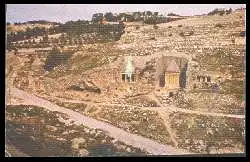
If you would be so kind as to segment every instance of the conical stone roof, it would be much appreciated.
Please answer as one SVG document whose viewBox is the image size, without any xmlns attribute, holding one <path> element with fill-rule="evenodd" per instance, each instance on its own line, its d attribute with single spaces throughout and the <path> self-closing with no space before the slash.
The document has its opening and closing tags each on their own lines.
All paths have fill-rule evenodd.
<svg viewBox="0 0 250 162">
<path fill-rule="evenodd" d="M 133 61 L 131 56 L 128 56 L 125 60 L 125 62 L 123 68 L 123 72 L 127 74 L 132 74 L 134 72 L 135 68 L 133 64 Z"/>
</svg>

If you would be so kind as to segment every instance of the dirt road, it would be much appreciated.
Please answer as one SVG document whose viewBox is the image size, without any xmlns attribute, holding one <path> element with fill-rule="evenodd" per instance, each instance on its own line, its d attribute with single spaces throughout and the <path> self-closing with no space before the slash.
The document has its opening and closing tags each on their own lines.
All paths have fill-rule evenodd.
<svg viewBox="0 0 250 162">
<path fill-rule="evenodd" d="M 84 103 L 92 105 L 92 104 L 97 105 L 117 106 L 124 106 L 135 107 L 139 107 L 144 109 L 157 111 L 160 112 L 179 112 L 193 114 L 209 116 L 222 117 L 226 117 L 235 118 L 244 119 L 245 117 L 245 115 L 227 114 L 223 113 L 211 112 L 200 111 L 184 109 L 185 108 L 179 108 L 173 105 L 165 105 L 158 102 L 157 104 L 161 106 L 159 107 L 144 107 L 136 106 L 128 104 L 109 103 L 94 103 L 90 101 L 71 100 L 70 100 L 58 98 L 54 98 L 62 102 L 77 103 Z"/>
<path fill-rule="evenodd" d="M 71 110 L 54 104 L 46 100 L 40 98 L 34 95 L 13 87 L 10 90 L 11 95 L 15 97 L 20 98 L 26 101 L 27 104 L 38 106 L 53 111 L 57 111 L 68 115 L 70 119 L 71 119 L 76 122 L 74 123 L 80 125 L 82 124 L 88 127 L 96 129 L 100 129 L 104 131 L 107 135 L 116 139 L 128 145 L 132 145 L 134 147 L 140 148 L 146 151 L 150 154 L 155 155 L 170 155 L 191 154 L 184 150 L 178 149 L 175 148 L 170 146 L 164 145 L 154 141 L 135 134 L 132 134 L 125 131 L 112 125 L 86 116 Z"/>
</svg>

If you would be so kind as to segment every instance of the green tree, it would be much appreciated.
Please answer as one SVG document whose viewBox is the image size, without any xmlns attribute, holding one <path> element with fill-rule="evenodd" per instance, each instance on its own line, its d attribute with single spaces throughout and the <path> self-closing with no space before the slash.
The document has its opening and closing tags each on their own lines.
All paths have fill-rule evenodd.
<svg viewBox="0 0 250 162">
<path fill-rule="evenodd" d="M 47 43 L 49 39 L 48 35 L 46 34 L 43 38 L 43 42 Z"/>
<path fill-rule="evenodd" d="M 115 20 L 114 16 L 112 12 L 107 12 L 104 16 L 107 21 L 115 21 Z"/>
<path fill-rule="evenodd" d="M 92 18 L 92 22 L 96 23 L 102 20 L 103 18 L 103 13 L 95 13 L 97 14 L 93 14 Z"/>
</svg>

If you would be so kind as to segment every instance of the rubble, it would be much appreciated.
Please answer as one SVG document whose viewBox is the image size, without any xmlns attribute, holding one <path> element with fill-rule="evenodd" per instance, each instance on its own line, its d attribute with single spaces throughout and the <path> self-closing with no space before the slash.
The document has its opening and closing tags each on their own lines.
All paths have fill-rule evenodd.
<svg viewBox="0 0 250 162">
<path fill-rule="evenodd" d="M 84 157 L 89 155 L 89 152 L 85 149 L 80 149 L 79 151 L 79 155 L 80 157 Z"/>
<path fill-rule="evenodd" d="M 159 107 L 156 101 L 146 94 L 156 91 L 155 73 L 157 64 L 156 60 L 164 55 L 171 55 L 186 58 L 190 61 L 190 71 L 219 71 L 223 74 L 219 92 L 198 90 L 192 91 L 180 92 L 172 97 L 161 94 L 157 97 L 163 105 L 174 105 L 179 108 L 218 113 L 243 114 L 245 110 L 241 99 L 233 95 L 236 90 L 239 95 L 242 88 L 237 80 L 242 81 L 244 77 L 242 62 L 245 51 L 244 17 L 238 18 L 240 14 L 233 13 L 225 16 L 199 16 L 162 24 L 158 24 L 155 30 L 152 25 L 139 26 L 125 29 L 126 33 L 122 35 L 120 41 L 104 43 L 100 40 L 104 38 L 96 33 L 81 35 L 81 39 L 86 40 L 83 45 L 72 46 L 66 45 L 63 49 L 76 51 L 66 63 L 56 67 L 49 72 L 45 72 L 43 68 L 47 53 L 36 55 L 30 58 L 25 54 L 25 50 L 19 50 L 20 54 L 13 57 L 8 55 L 7 64 L 15 65 L 19 69 L 14 77 L 14 86 L 37 95 L 44 95 L 47 100 L 57 97 L 67 100 L 78 100 L 86 103 L 68 103 L 55 100 L 51 101 L 59 105 L 112 124 L 129 132 L 141 135 L 165 144 L 171 144 L 170 138 L 159 115 L 153 111 L 145 111 L 142 107 Z M 180 147 L 195 152 L 203 153 L 210 152 L 217 152 L 226 145 L 241 147 L 242 126 L 240 121 L 229 121 L 229 119 L 181 114 L 170 114 L 172 128 L 176 132 L 176 137 Z M 87 128 L 75 128 L 74 123 L 59 114 L 55 119 L 51 118 L 47 121 L 42 122 L 51 133 L 48 138 L 62 142 L 70 142 L 70 136 L 79 141 L 72 146 L 83 156 L 93 155 L 86 147 L 98 142 L 103 144 L 112 143 L 125 152 L 131 152 L 135 151 L 130 146 L 120 145 L 119 141 L 111 140 L 100 131 Z M 138 68 L 140 82 L 128 84 L 122 82 L 121 75 L 124 58 L 129 55 L 133 56 Z M 209 141 L 216 139 L 215 149 L 209 150 Z M 22 114 L 26 116 L 30 113 L 41 114 L 32 109 Z M 79 142 L 86 146 L 84 149 L 79 147 Z M 15 112 L 15 118 L 21 114 Z M 73 130 L 63 130 L 67 128 L 74 128 Z M 60 125 L 52 125 L 60 121 Z M 10 66 L 6 72 L 10 73 Z M 100 103 L 106 103 L 100 107 Z M 228 86 L 227 82 L 233 86 Z M 23 126 L 21 130 L 27 128 Z M 41 135 L 46 136 L 46 132 Z"/>
<path fill-rule="evenodd" d="M 119 145 L 123 145 L 125 148 L 130 147 L 131 150 L 126 151 L 126 149 L 121 148 L 117 148 L 111 143 L 112 138 L 106 135 L 100 130 L 91 129 L 81 125 L 81 126 L 72 125 L 70 126 L 63 125 L 57 118 L 60 114 L 53 112 L 47 112 L 42 109 L 39 112 L 40 117 L 46 122 L 44 128 L 42 125 L 36 124 L 35 125 L 30 122 L 23 124 L 23 122 L 27 117 L 24 117 L 23 113 L 27 111 L 28 117 L 33 116 L 35 111 L 38 113 L 36 108 L 32 106 L 24 106 L 20 111 L 16 111 L 15 112 L 16 108 L 13 109 L 17 116 L 19 116 L 19 121 L 13 119 L 12 112 L 10 108 L 7 109 L 8 114 L 7 119 L 8 119 L 7 123 L 8 125 L 7 137 L 8 139 L 19 138 L 21 138 L 17 136 L 22 136 L 22 138 L 29 137 L 25 141 L 29 142 L 29 146 L 25 146 L 25 148 L 29 155 L 34 156 L 92 156 L 94 155 L 99 156 L 103 156 L 102 152 L 98 152 L 98 150 L 90 149 L 94 146 L 98 148 L 97 144 L 104 144 L 98 147 L 105 147 L 107 145 L 111 145 L 114 149 L 110 153 L 110 155 L 135 153 L 142 154 L 146 153 L 138 149 L 127 145 L 123 143 L 117 141 Z M 60 126 L 57 130 L 50 132 L 46 128 L 56 128 L 55 125 L 60 124 Z M 23 147 L 24 147 L 24 144 L 22 141 L 16 141 Z M 48 151 L 41 152 L 43 149 Z M 28 109 L 34 110 L 29 112 Z M 85 132 L 85 130 L 89 130 L 89 132 Z M 34 151 L 39 149 L 39 152 Z M 99 134 L 98 137 L 95 135 Z M 37 143 L 34 145 L 32 144 Z M 54 119 L 52 120 L 48 119 Z"/>
<path fill-rule="evenodd" d="M 76 138 L 72 139 L 72 148 L 75 149 L 79 149 L 79 145 L 81 144 L 85 144 L 86 140 L 83 138 Z"/>
<path fill-rule="evenodd" d="M 243 128 L 242 121 L 238 123 L 232 121 L 232 119 L 223 117 L 214 117 L 214 118 L 202 116 L 191 114 L 176 113 L 171 116 L 171 128 L 177 130 L 178 137 L 177 140 L 180 148 L 185 148 L 190 149 L 195 152 L 206 153 L 211 146 L 218 150 L 219 149 L 223 148 L 225 144 L 229 144 L 230 142 L 230 147 L 235 148 L 235 144 L 244 145 L 241 137 L 242 135 L 232 130 L 237 130 L 242 133 Z M 201 129 L 200 125 L 204 125 L 205 126 Z M 189 124 L 195 122 L 191 125 Z"/>
<path fill-rule="evenodd" d="M 53 132 L 57 131 L 57 127 L 49 125 L 44 126 L 50 131 L 54 131 Z"/>
</svg>

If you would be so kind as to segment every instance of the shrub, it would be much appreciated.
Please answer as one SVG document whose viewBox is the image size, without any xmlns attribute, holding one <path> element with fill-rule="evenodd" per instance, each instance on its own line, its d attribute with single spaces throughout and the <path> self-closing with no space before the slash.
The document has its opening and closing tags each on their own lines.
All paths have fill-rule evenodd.
<svg viewBox="0 0 250 162">
<path fill-rule="evenodd" d="M 182 37 L 185 37 L 184 33 L 182 31 L 179 35 Z"/>
<path fill-rule="evenodd" d="M 225 14 L 222 12 L 218 14 L 221 16 Z"/>
<path fill-rule="evenodd" d="M 219 23 L 214 26 L 217 27 L 222 28 L 223 26 L 223 25 Z"/>
<path fill-rule="evenodd" d="M 158 29 L 160 27 L 156 25 L 153 26 L 154 29 Z"/>
<path fill-rule="evenodd" d="M 155 37 L 151 37 L 150 40 L 156 40 L 156 38 Z"/>
<path fill-rule="evenodd" d="M 172 28 L 172 26 L 168 26 L 168 28 Z"/>
<path fill-rule="evenodd" d="M 178 27 L 182 27 L 182 25 L 178 25 Z"/>
<path fill-rule="evenodd" d="M 240 36 L 243 37 L 245 37 L 245 33 L 246 35 L 245 31 L 241 31 L 243 32 L 240 32 Z"/>
<path fill-rule="evenodd" d="M 231 8 L 228 10 L 226 10 L 226 14 L 231 14 L 232 13 L 232 9 Z"/>
<path fill-rule="evenodd" d="M 222 9 L 218 9 L 218 8 L 208 13 L 208 15 L 216 15 L 217 14 L 222 15 L 226 13 L 226 11 Z"/>
<path fill-rule="evenodd" d="M 189 35 L 193 35 L 194 33 L 194 31 L 190 31 L 189 34 Z"/>
<path fill-rule="evenodd" d="M 97 87 L 93 87 L 85 86 L 81 87 L 77 85 L 71 85 L 68 89 L 72 90 L 81 91 L 86 91 L 98 93 L 101 93 L 101 90 Z"/>
<path fill-rule="evenodd" d="M 166 16 L 181 16 L 179 15 L 174 13 L 170 13 Z"/>
<path fill-rule="evenodd" d="M 51 70 L 55 67 L 64 63 L 66 63 L 66 61 L 70 58 L 72 54 L 70 53 L 62 53 L 56 48 L 52 50 L 49 54 L 47 58 L 45 63 L 45 67 L 44 67 L 46 71 L 50 71 Z"/>
</svg>

